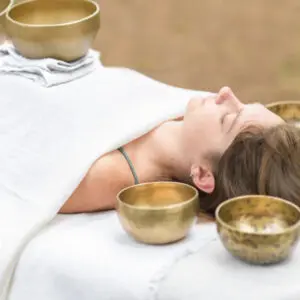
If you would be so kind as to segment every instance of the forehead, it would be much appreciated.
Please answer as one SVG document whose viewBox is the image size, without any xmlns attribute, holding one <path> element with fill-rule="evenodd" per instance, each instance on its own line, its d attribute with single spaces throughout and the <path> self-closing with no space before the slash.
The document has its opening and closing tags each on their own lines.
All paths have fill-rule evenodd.
<svg viewBox="0 0 300 300">
<path fill-rule="evenodd" d="M 280 124 L 284 122 L 280 117 L 269 110 L 263 105 L 258 103 L 255 103 L 251 104 L 246 104 L 244 107 L 243 112 L 242 110 L 240 121 L 244 123 L 248 123 L 249 125 L 253 125 L 266 126 L 266 127 Z"/>
<path fill-rule="evenodd" d="M 278 125 L 285 122 L 280 117 L 269 110 L 264 106 L 264 105 L 256 103 L 252 103 L 254 104 L 248 104 L 244 105 L 242 112 L 241 111 L 240 116 L 236 126 L 236 133 L 248 126 L 257 126 L 266 128 Z"/>
</svg>

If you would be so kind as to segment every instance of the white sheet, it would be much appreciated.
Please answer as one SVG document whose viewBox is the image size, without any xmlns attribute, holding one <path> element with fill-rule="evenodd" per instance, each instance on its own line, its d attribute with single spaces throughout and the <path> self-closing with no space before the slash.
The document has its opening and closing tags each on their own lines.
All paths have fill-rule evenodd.
<svg viewBox="0 0 300 300">
<path fill-rule="evenodd" d="M 168 86 L 126 69 L 104 68 L 99 65 L 97 70 L 77 81 L 47 89 L 20 77 L 4 75 L 0 76 L 1 88 L 0 115 L 0 270 L 0 299 L 5 300 L 14 266 L 22 249 L 54 216 L 79 183 L 93 162 L 100 156 L 142 135 L 167 119 L 181 116 L 190 97 L 196 94 L 208 95 L 204 93 L 184 90 Z"/>
<path fill-rule="evenodd" d="M 59 216 L 28 245 L 22 255 L 17 267 L 9 300 L 29 300 L 33 299 L 46 300 L 100 300 L 197 300 L 202 299 L 217 300 L 221 299 L 228 300 L 298 300 L 300 293 L 299 277 L 300 273 L 300 246 L 298 246 L 290 259 L 282 264 L 271 266 L 251 266 L 236 259 L 226 252 L 218 238 L 214 224 L 202 224 L 194 226 L 187 239 L 177 244 L 162 246 L 149 246 L 137 243 L 128 236 L 122 229 L 114 211 L 100 214 L 65 216 Z"/>
<path fill-rule="evenodd" d="M 122 229 L 115 212 L 88 215 L 60 216 L 27 246 L 20 259 L 15 275 L 9 300 L 80 300 L 84 299 L 91 300 L 150 300 L 155 298 L 158 285 L 169 269 L 180 257 L 203 247 L 216 238 L 216 232 L 214 224 L 198 225 L 194 227 L 187 239 L 179 243 L 165 246 L 149 246 L 138 243 L 131 239 Z"/>
<path fill-rule="evenodd" d="M 201 299 L 218 300 L 300 300 L 300 287 L 299 283 L 300 267 L 300 245 L 296 248 L 292 256 L 286 261 L 280 264 L 267 266 L 259 266 L 249 265 L 234 258 L 225 251 L 219 239 L 207 244 L 195 253 L 183 258 L 170 268 L 158 289 L 155 300 L 197 300 Z"/>
</svg>

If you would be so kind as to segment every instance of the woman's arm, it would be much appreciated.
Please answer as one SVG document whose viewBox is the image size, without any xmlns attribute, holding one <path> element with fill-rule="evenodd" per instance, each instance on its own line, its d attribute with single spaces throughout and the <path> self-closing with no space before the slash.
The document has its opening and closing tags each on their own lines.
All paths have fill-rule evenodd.
<svg viewBox="0 0 300 300">
<path fill-rule="evenodd" d="M 115 151 L 97 160 L 90 169 L 85 177 L 69 199 L 67 201 L 60 211 L 60 213 L 73 213 L 92 212 L 104 210 L 115 209 L 116 197 L 119 191 L 129 185 L 134 184 L 130 180 L 128 175 L 127 168 L 123 167 L 124 161 L 120 157 L 119 153 Z"/>
</svg>

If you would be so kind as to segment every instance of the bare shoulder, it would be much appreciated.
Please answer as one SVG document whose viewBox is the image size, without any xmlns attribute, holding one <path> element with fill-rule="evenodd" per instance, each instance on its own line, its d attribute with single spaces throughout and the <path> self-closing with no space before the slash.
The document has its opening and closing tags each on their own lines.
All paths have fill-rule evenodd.
<svg viewBox="0 0 300 300">
<path fill-rule="evenodd" d="M 101 178 L 106 181 L 110 181 L 111 182 L 113 178 L 120 178 L 120 179 L 125 176 L 126 176 L 126 172 L 122 172 L 121 168 L 117 168 L 121 166 L 120 165 L 121 161 L 119 152 L 117 150 L 107 154 L 96 160 L 89 170 L 86 176 L 87 178 L 89 177 L 94 179 L 99 178 Z"/>
<path fill-rule="evenodd" d="M 66 203 L 60 213 L 65 213 L 88 212 L 112 209 L 115 207 L 116 197 L 119 191 L 131 184 L 131 179 L 128 174 L 127 169 L 123 167 L 124 162 L 118 151 L 114 151 L 96 160 L 80 184 Z"/>
<path fill-rule="evenodd" d="M 109 185 L 112 189 L 116 188 L 117 189 L 121 189 L 133 183 L 131 179 L 131 175 L 128 171 L 127 163 L 121 155 L 119 151 L 116 150 L 98 159 L 92 166 L 86 176 L 85 180 L 88 181 L 93 182 L 98 185 L 101 183 Z"/>
</svg>

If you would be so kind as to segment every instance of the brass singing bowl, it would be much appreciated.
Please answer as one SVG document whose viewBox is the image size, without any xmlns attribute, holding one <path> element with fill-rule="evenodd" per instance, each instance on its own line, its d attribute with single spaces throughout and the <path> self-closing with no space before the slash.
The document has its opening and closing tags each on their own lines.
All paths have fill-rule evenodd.
<svg viewBox="0 0 300 300">
<path fill-rule="evenodd" d="M 244 261 L 254 264 L 269 264 L 281 262 L 289 256 L 294 246 L 299 239 L 300 217 L 300 209 L 295 205 L 282 199 L 268 196 L 254 195 L 256 196 L 243 196 L 231 199 L 224 202 L 217 208 L 216 215 L 217 229 L 221 240 L 225 248 L 234 256 Z"/>
<path fill-rule="evenodd" d="M 120 222 L 127 233 L 139 242 L 150 244 L 165 244 L 174 242 L 182 239 L 187 236 L 197 215 L 199 207 L 198 195 L 198 191 L 191 186 L 182 183 L 172 182 L 155 182 L 136 185 L 122 190 L 117 197 L 117 210 Z"/>
<path fill-rule="evenodd" d="M 84 56 L 90 48 L 97 34 L 100 27 L 100 12 L 99 5 L 95 2 L 91 0 L 29 0 L 14 5 L 6 14 L 6 31 L 11 41 L 20 54 L 30 59 L 53 58 L 65 61 L 74 61 Z"/>
<path fill-rule="evenodd" d="M 5 23 L 5 15 L 6 13 L 13 4 L 13 0 L 0 0 L 0 44 L 1 44 L 5 41 L 6 35 L 4 27 Z"/>
<path fill-rule="evenodd" d="M 294 124 L 296 126 L 300 128 L 300 101 L 281 101 L 279 102 L 274 102 L 266 105 L 267 108 L 273 112 L 278 115 L 288 123 Z"/>
</svg>

